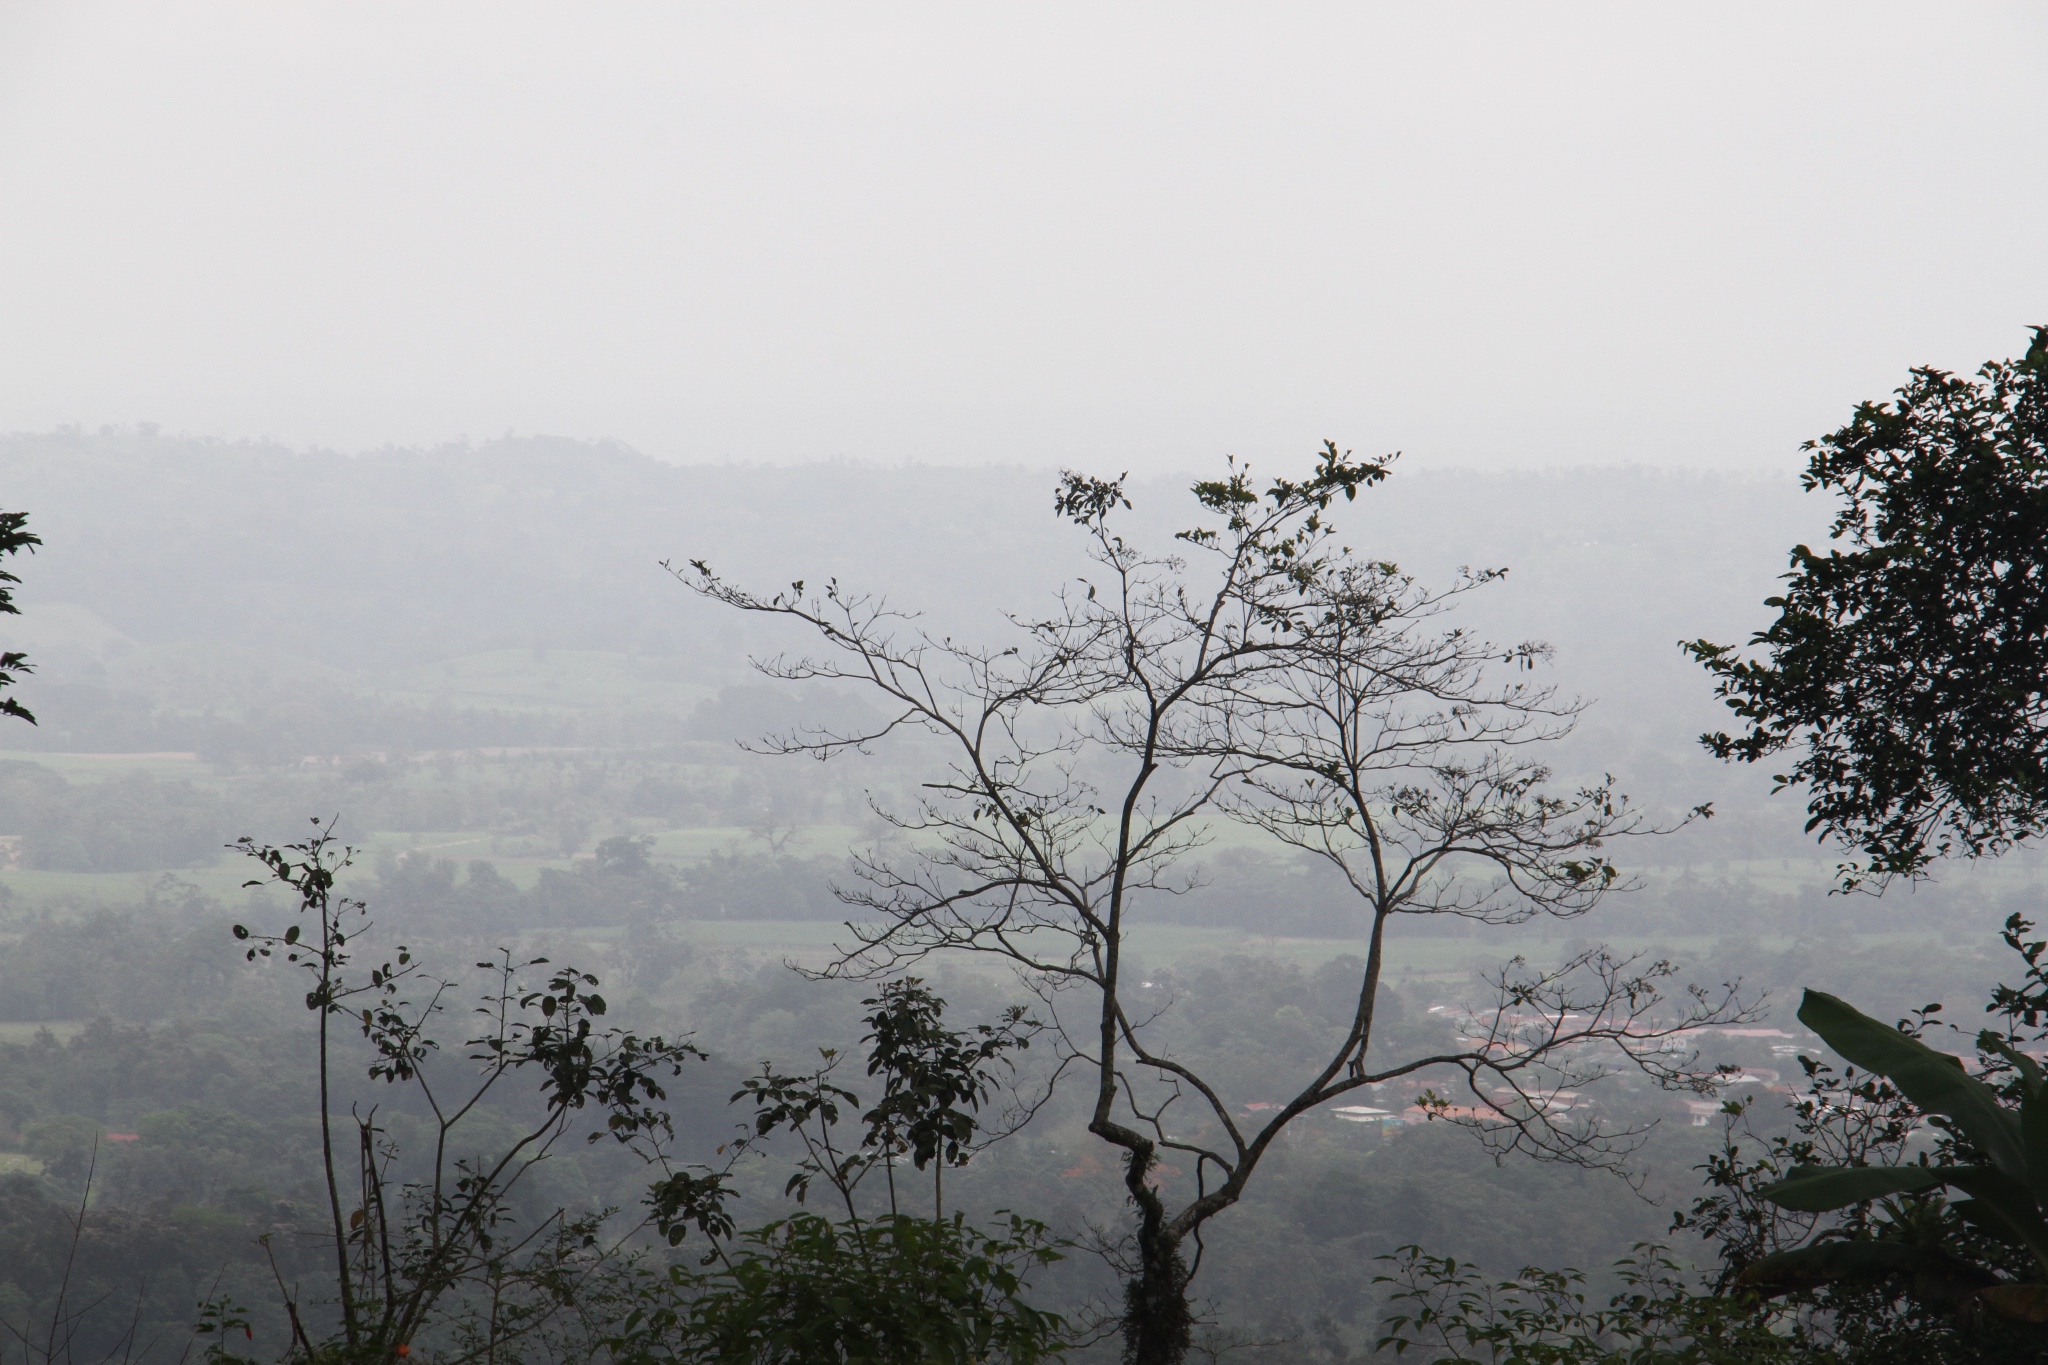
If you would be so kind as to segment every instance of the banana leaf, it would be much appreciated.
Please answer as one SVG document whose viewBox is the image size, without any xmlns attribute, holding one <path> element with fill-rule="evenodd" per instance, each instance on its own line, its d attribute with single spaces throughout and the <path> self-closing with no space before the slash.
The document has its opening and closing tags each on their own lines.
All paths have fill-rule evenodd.
<svg viewBox="0 0 2048 1365">
<path fill-rule="evenodd" d="M 1977 1292 L 1977 1297 L 1995 1312 L 2010 1319 L 2036 1324 L 2048 1322 L 2048 1284 L 2022 1284 L 2006 1283 L 1989 1286 Z"/>
<path fill-rule="evenodd" d="M 1745 1268 L 1738 1282 L 1774 1294 L 1813 1288 L 1835 1281 L 1876 1278 L 1891 1274 L 1951 1270 L 1956 1258 L 1934 1247 L 1906 1243 L 1831 1241 L 1769 1255 Z"/>
<path fill-rule="evenodd" d="M 1761 1195 L 1782 1207 L 1803 1212 L 1827 1212 L 1890 1195 L 1923 1191 L 1953 1183 L 1950 1176 L 1956 1168 L 1908 1166 L 1886 1167 L 1825 1167 L 1803 1166 L 1794 1168 L 1786 1178 L 1760 1190 Z"/>
<path fill-rule="evenodd" d="M 1864 1015 L 1837 997 L 1808 988 L 1797 1017 L 1849 1062 L 1886 1077 L 1920 1110 L 1950 1118 L 1959 1132 L 1984 1152 L 2001 1172 L 2015 1180 L 2025 1181 L 2029 1173 L 2017 1115 L 2000 1104 L 1996 1091 L 1966 1074 L 1958 1057 L 1938 1051 Z"/>
<path fill-rule="evenodd" d="M 1947 1182 L 1973 1198 L 1953 1205 L 1965 1219 L 1993 1235 L 2026 1246 L 2048 1270 L 2048 1226 L 2027 1185 L 1991 1168 L 1952 1168 Z"/>
</svg>

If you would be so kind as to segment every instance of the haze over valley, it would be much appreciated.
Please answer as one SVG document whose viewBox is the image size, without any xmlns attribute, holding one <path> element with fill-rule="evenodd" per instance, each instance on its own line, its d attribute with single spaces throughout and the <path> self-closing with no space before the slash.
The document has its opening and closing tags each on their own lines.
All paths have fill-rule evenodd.
<svg viewBox="0 0 2048 1365">
<path fill-rule="evenodd" d="M 2048 523 L 2048 21 L 2037 7 L 1079 7 L 189 4 L 0 0 L 0 1199 L 0 1363 L 708 1365 L 1321 1365 L 1395 1358 L 1463 1365 L 1983 1365 L 2048 1360 L 2048 1180 L 2033 1156 L 2045 1111 Z"/>
</svg>

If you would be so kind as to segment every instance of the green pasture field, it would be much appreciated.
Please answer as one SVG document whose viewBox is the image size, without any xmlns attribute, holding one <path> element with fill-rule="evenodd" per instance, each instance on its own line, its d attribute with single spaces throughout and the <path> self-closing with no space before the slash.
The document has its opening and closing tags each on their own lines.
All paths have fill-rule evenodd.
<svg viewBox="0 0 2048 1365">
<path fill-rule="evenodd" d="M 211 867 L 139 872 L 63 872 L 14 869 L 0 871 L 0 887 L 16 900 L 32 903 L 71 903 L 83 906 L 125 907 L 140 903 L 166 874 L 198 888 L 202 893 L 223 901 L 239 901 L 245 894 L 241 884 L 249 878 L 249 869 L 224 854 L 222 862 Z"/>
<path fill-rule="evenodd" d="M 60 1041 L 66 1041 L 87 1027 L 88 1021 L 80 1020 L 41 1022 L 0 1022 L 0 1044 L 25 1044 L 31 1042 L 39 1032 L 47 1030 Z"/>
<path fill-rule="evenodd" d="M 1140 925 L 1129 931 L 1126 951 L 1139 966 L 1192 963 L 1200 958 L 1233 955 L 1275 959 L 1308 969 L 1341 955 L 1365 956 L 1368 945 L 1361 939 L 1254 935 L 1238 929 L 1175 925 Z M 1539 969 L 1562 961 L 1569 951 L 1563 938 L 1508 931 L 1470 939 L 1394 936 L 1387 950 L 1387 971 L 1390 979 L 1448 983 L 1468 981 L 1475 972 L 1491 971 L 1518 955 Z M 703 951 L 748 953 L 811 965 L 830 957 L 836 944 L 851 941 L 843 923 L 833 921 L 695 920 L 675 926 L 679 939 Z M 1719 935 L 1688 936 L 1604 936 L 1601 941 L 1616 952 L 1667 955 L 1681 960 L 1708 956 L 1724 943 Z M 1923 932 L 1850 934 L 1844 950 L 1854 952 L 1887 946 L 1918 947 L 1937 954 L 1949 951 L 1939 938 Z M 1791 937 L 1760 937 L 1751 941 L 1765 956 L 1786 952 L 1796 943 Z"/>
<path fill-rule="evenodd" d="M 459 708 L 551 712 L 665 712 L 686 714 L 716 689 L 676 680 L 674 662 L 610 652 L 526 649 L 497 651 L 468 655 L 407 669 L 389 676 L 379 690 L 397 700 L 446 704 Z"/>
<path fill-rule="evenodd" d="M 421 666 L 409 671 L 406 696 L 464 706 L 515 706 L 565 711 L 650 709 L 685 712 L 712 691 L 705 685 L 673 681 L 670 662 L 592 651 L 500 650 Z M 325 765 L 291 765 L 258 773 L 213 767 L 189 752 L 94 753 L 0 750 L 0 759 L 35 763 L 75 783 L 94 783 L 138 773 L 223 790 L 329 774 Z M 1652 886 L 1679 878 L 1745 880 L 1771 894 L 1824 892 L 1832 880 L 1836 858 L 1816 849 L 1813 856 L 1681 863 L 1648 862 L 1624 869 Z M 551 849 L 511 846 L 481 831 L 385 832 L 367 837 L 366 858 L 419 847 L 462 863 L 483 858 L 520 886 L 530 886 L 543 868 L 571 865 Z M 644 763 L 631 754 L 579 749 L 394 756 L 392 779 L 401 784 L 445 781 L 452 761 L 464 781 L 480 782 L 551 760 Z M 632 819 L 595 829 L 584 851 L 608 835 L 627 831 L 652 833 L 657 857 L 682 861 L 729 853 L 756 855 L 769 851 L 769 840 L 752 828 L 733 825 L 661 828 L 658 822 Z M 158 873 L 55 873 L 0 870 L 0 886 L 32 899 L 68 898 L 107 904 L 133 900 Z M 2048 855 L 2022 849 L 2002 859 L 1943 868 L 1941 879 L 1952 890 L 1980 890 L 1989 897 L 2030 891 L 2048 896 Z M 709 744 L 688 746 L 690 762 L 652 765 L 685 779 L 719 779 L 739 773 L 787 773 L 790 766 Z M 801 858 L 842 854 L 867 843 L 867 833 L 853 825 L 827 824 L 776 832 L 782 852 Z M 1233 821 L 1211 821 L 1205 857 L 1271 849 L 1266 837 Z M 237 893 L 243 871 L 225 856 L 216 866 L 177 872 L 215 897 Z M 829 783 L 852 791 L 864 776 L 858 763 L 832 769 Z"/>
<path fill-rule="evenodd" d="M 0 761 L 17 761 L 33 763 L 57 773 L 72 783 L 101 781 L 141 773 L 160 780 L 183 779 L 201 782 L 213 777 L 215 771 L 192 753 L 78 753 L 0 750 Z"/>
</svg>

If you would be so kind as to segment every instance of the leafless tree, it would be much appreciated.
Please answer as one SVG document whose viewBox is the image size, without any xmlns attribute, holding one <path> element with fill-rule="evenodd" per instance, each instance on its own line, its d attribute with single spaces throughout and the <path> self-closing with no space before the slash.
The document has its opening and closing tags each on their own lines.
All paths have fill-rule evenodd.
<svg viewBox="0 0 2048 1365">
<path fill-rule="evenodd" d="M 1239 1200 L 1263 1158 L 1295 1118 L 1361 1087 L 1426 1072 L 1462 1078 L 1474 1101 L 1465 1115 L 1432 1089 L 1424 1104 L 1496 1147 L 1615 1167 L 1641 1133 L 1606 1129 L 1560 1110 L 1556 1093 L 1628 1064 L 1666 1085 L 1704 1086 L 1710 1079 L 1676 1040 L 1691 1029 L 1743 1016 L 1732 992 L 1665 994 L 1673 967 L 1588 951 L 1547 972 L 1512 963 L 1496 980 L 1498 997 L 1446 1051 L 1392 1058 L 1373 1048 L 1387 934 L 1397 914 L 1458 914 L 1492 923 L 1582 913 L 1625 882 L 1604 850 L 1611 839 L 1652 829 L 1607 783 L 1559 796 L 1526 751 L 1567 734 L 1579 709 L 1520 677 L 1547 655 L 1539 644 L 1499 649 L 1435 622 L 1457 599 L 1499 575 L 1467 574 L 1440 595 L 1335 543 L 1329 509 L 1387 477 L 1388 462 L 1361 461 L 1327 444 L 1309 478 L 1257 485 L 1240 465 L 1193 490 L 1213 524 L 1180 533 L 1178 554 L 1146 554 L 1115 530 L 1122 483 L 1065 474 L 1054 506 L 1088 535 L 1097 572 L 1066 591 L 1044 618 L 1011 618 L 1016 643 L 981 649 L 932 632 L 882 600 L 830 585 L 761 596 L 724 581 L 699 560 L 675 571 L 696 592 L 736 609 L 785 618 L 815 635 L 815 651 L 756 662 L 776 679 L 860 681 L 884 699 L 887 719 L 866 731 L 809 730 L 768 739 L 766 749 L 824 758 L 910 730 L 937 739 L 948 755 L 908 810 L 876 803 L 894 836 L 858 858 L 842 899 L 871 914 L 850 923 L 836 975 L 890 974 L 934 952 L 966 950 L 1005 958 L 1039 991 L 1093 1094 L 1090 1130 L 1125 1153 L 1123 1180 L 1137 1218 L 1122 1320 L 1127 1363 L 1169 1365 L 1186 1358 L 1194 1322 L 1187 1295 L 1206 1222 Z M 1221 819 L 1238 818 L 1334 864 L 1359 894 L 1371 941 L 1353 1022 L 1322 1065 L 1252 1128 L 1191 1062 L 1154 1047 L 1124 978 L 1124 952 L 1134 913 L 1197 882 L 1188 858 Z M 1175 1208 L 1150 1175 L 1163 1152 L 1194 1158 L 1197 1192 Z"/>
</svg>

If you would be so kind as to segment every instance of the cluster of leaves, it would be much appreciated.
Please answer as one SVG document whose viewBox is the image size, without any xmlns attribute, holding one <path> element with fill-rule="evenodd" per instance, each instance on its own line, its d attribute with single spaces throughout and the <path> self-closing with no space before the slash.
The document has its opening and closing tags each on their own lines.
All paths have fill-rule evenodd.
<svg viewBox="0 0 2048 1365">
<path fill-rule="evenodd" d="M 1820 1211 L 1799 1189 L 1822 1171 L 1869 1175 L 1882 1187 L 1903 1172 L 1917 1173 L 1958 1155 L 1952 1138 L 1935 1128 L 1883 1073 L 1802 1058 L 1809 1079 L 1790 1130 L 1757 1134 L 1748 1102 L 1730 1103 L 1722 1149 L 1706 1162 L 1707 1192 L 1674 1219 L 1674 1230 L 1693 1230 L 1714 1246 L 1720 1263 L 1707 1292 L 1743 1304 L 1758 1318 L 1805 1337 L 1813 1359 L 1867 1365 L 1896 1361 L 1984 1363 L 2033 1359 L 2041 1343 L 2031 1328 L 1996 1311 L 1984 1291 L 2017 1288 L 2031 1267 L 2029 1254 L 1970 1222 L 1938 1191 L 1906 1192 Z M 1931 1006 L 1900 1022 L 1896 1035 L 1907 1039 L 1925 1030 L 1940 1009 Z"/>
<path fill-rule="evenodd" d="M 2048 1037 L 2041 1021 L 2048 998 L 2047 943 L 2029 938 L 2033 925 L 2014 915 L 2002 935 L 2024 966 L 2020 984 L 1998 986 L 1986 1007 L 1995 1026 L 1977 1031 L 1975 1075 L 1956 1057 L 1923 1041 L 1941 1007 L 1933 1004 L 1889 1028 L 1822 993 L 1808 991 L 1799 1016 L 1852 1064 L 1841 1078 L 1810 1061 L 1811 1092 L 1798 1108 L 1795 1132 L 1769 1141 L 1761 1155 L 1744 1161 L 1733 1138 L 1709 1172 L 1719 1191 L 1698 1204 L 1692 1221 L 1724 1245 L 1725 1281 L 1800 1304 L 1834 1322 L 1846 1339 L 1868 1339 L 1884 1325 L 1919 1338 L 2002 1339 L 2006 1350 L 2035 1355 L 2048 1349 L 2048 1190 L 2048 1091 L 2041 1068 L 2028 1051 Z M 1911 1155 L 1908 1140 L 1922 1127 L 1931 1141 Z"/>
<path fill-rule="evenodd" d="M 1799 1164 L 1760 1191 L 1773 1205 L 1797 1213 L 1824 1214 L 1891 1200 L 1885 1219 L 1868 1225 L 1876 1235 L 1850 1236 L 1833 1227 L 1807 1245 L 1765 1255 L 1743 1271 L 1744 1281 L 1769 1288 L 1904 1274 L 1912 1276 L 1916 1296 L 1957 1308 L 1973 1296 L 1999 1313 L 2029 1321 L 2048 1320 L 2048 1224 L 2042 1217 L 2040 1193 L 2048 1190 L 2048 1164 L 2037 1164 L 2028 1133 L 2048 1134 L 2048 1105 L 2038 1064 L 1987 1030 L 1979 1045 L 2014 1065 L 2019 1101 L 1963 1071 L 1956 1057 L 1930 1048 L 1918 1038 L 1870 1019 L 1832 996 L 1809 990 L 1799 1016 L 1845 1057 L 1884 1078 L 1907 1104 L 1939 1125 L 1935 1151 L 1914 1162 Z M 1949 1245 L 1947 1212 L 1983 1238 L 2011 1249 L 2004 1256 Z M 1923 1197 L 1947 1189 L 1968 1195 L 1941 1208 Z M 1916 1239 L 1884 1235 L 1896 1229 L 1920 1232 Z M 2020 1282 L 2007 1281 L 1999 1272 L 2018 1269 Z"/>
</svg>

